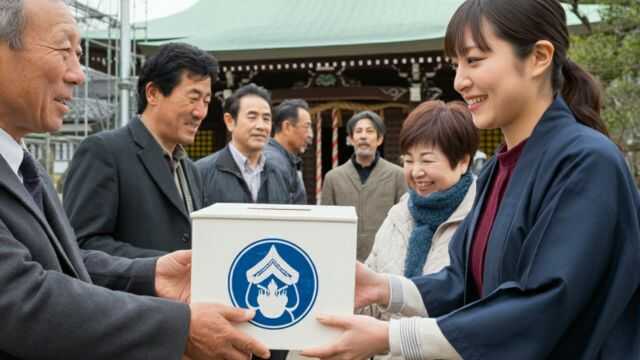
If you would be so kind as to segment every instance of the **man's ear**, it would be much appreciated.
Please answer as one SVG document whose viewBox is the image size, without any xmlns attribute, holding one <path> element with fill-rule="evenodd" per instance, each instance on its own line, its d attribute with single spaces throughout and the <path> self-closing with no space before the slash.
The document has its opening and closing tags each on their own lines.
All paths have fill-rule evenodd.
<svg viewBox="0 0 640 360">
<path fill-rule="evenodd" d="M 223 116 L 223 119 L 228 131 L 232 133 L 235 128 L 235 121 L 230 113 L 226 113 L 226 111 Z"/>
<path fill-rule="evenodd" d="M 534 48 L 531 54 L 529 63 L 531 67 L 532 71 L 531 73 L 533 77 L 538 77 L 546 73 L 548 69 L 552 66 L 555 50 L 554 46 L 550 41 L 546 40 L 539 40 L 534 46 Z"/>
<path fill-rule="evenodd" d="M 285 133 L 286 134 L 291 130 L 293 125 L 292 124 L 289 120 L 284 120 L 281 125 L 281 131 Z"/>
<path fill-rule="evenodd" d="M 145 94 L 147 101 L 148 104 L 153 106 L 157 105 L 159 101 L 161 96 L 163 96 L 159 88 L 152 82 L 148 82 L 145 86 Z"/>
</svg>

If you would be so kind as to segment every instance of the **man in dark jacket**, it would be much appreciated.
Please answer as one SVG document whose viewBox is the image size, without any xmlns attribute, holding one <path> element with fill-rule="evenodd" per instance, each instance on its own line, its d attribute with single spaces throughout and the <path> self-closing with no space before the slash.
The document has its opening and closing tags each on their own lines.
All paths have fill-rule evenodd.
<svg viewBox="0 0 640 360">
<path fill-rule="evenodd" d="M 268 141 L 272 126 L 271 105 L 270 95 L 267 90 L 252 83 L 241 87 L 224 102 L 224 122 L 231 135 L 231 140 L 227 146 L 215 153 L 197 161 L 196 165 L 202 176 L 205 206 L 220 202 L 286 204 L 292 201 L 282 171 L 278 170 L 264 154 L 264 148 Z M 284 360 L 289 352 L 280 350 L 271 351 L 271 360 Z"/>
<path fill-rule="evenodd" d="M 269 139 L 272 124 L 271 113 L 271 101 L 269 92 L 265 89 L 254 84 L 249 84 L 240 88 L 224 102 L 224 123 L 231 134 L 231 140 L 227 146 L 215 153 L 197 161 L 196 165 L 202 176 L 205 206 L 220 202 L 253 203 L 278 203 L 283 204 L 290 203 L 289 191 L 283 176 L 263 154 L 263 150 Z"/>
<path fill-rule="evenodd" d="M 206 52 L 186 44 L 169 44 L 160 48 L 158 53 L 147 61 L 141 72 L 138 85 L 139 114 L 125 127 L 88 137 L 78 148 L 71 163 L 65 182 L 64 207 L 77 234 L 80 246 L 86 249 L 101 250 L 111 254 L 130 258 L 156 256 L 168 251 L 191 248 L 191 225 L 189 213 L 202 207 L 201 179 L 194 163 L 188 159 L 182 145 L 193 143 L 198 128 L 206 116 L 211 96 L 211 90 L 218 68 L 216 60 Z"/>
<path fill-rule="evenodd" d="M 290 193 L 291 202 L 295 204 L 306 204 L 307 200 L 305 186 L 302 178 L 301 167 L 302 161 L 299 155 L 303 154 L 313 139 L 313 131 L 311 118 L 308 105 L 303 99 L 290 99 L 284 101 L 279 105 L 275 109 L 273 120 L 274 137 L 269 142 L 265 148 L 265 154 L 267 158 L 272 161 L 273 165 L 282 171 Z"/>
</svg>

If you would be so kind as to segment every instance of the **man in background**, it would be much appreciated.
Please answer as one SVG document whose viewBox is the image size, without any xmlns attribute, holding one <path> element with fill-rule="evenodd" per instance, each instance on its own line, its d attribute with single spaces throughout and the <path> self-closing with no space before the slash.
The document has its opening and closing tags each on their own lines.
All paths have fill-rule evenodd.
<svg viewBox="0 0 640 360">
<path fill-rule="evenodd" d="M 283 172 L 287 187 L 289 190 L 292 204 L 307 204 L 306 191 L 302 177 L 301 167 L 302 161 L 300 157 L 311 143 L 313 138 L 313 131 L 311 118 L 308 105 L 303 99 L 289 99 L 284 101 L 279 105 L 275 109 L 272 123 L 274 132 L 274 137 L 270 139 L 265 148 L 265 155 L 272 160 L 273 165 Z"/>
<path fill-rule="evenodd" d="M 205 206 L 220 202 L 287 204 L 291 202 L 288 188 L 282 173 L 273 166 L 272 161 L 264 157 L 264 148 L 268 141 L 272 126 L 271 101 L 269 92 L 265 89 L 254 84 L 248 84 L 235 91 L 224 103 L 224 122 L 231 135 L 231 141 L 221 150 L 197 161 L 196 164 L 202 176 Z"/>
<path fill-rule="evenodd" d="M 372 248 L 376 232 L 381 225 L 389 210 L 407 190 L 402 168 L 380 157 L 377 149 L 383 142 L 386 129 L 382 120 L 378 115 L 370 111 L 364 111 L 354 115 L 347 123 L 347 133 L 350 143 L 354 148 L 354 153 L 350 160 L 326 174 L 323 185 L 321 203 L 327 205 L 355 206 L 358 218 L 357 260 L 363 261 L 367 258 Z"/>
<path fill-rule="evenodd" d="M 265 156 L 264 149 L 268 141 L 272 126 L 271 97 L 267 90 L 254 84 L 248 84 L 236 90 L 224 103 L 224 122 L 231 135 L 231 140 L 223 149 L 195 162 L 203 177 L 204 201 L 205 206 L 220 202 L 278 204 L 291 204 L 289 189 L 284 178 L 284 174 L 273 165 L 273 161 Z M 285 360 L 288 351 L 271 350 L 271 360 Z"/>
<path fill-rule="evenodd" d="M 125 127 L 88 136 L 79 146 L 69 167 L 65 182 L 64 205 L 82 248 L 100 250 L 115 255 L 132 258 L 160 255 L 164 252 L 191 248 L 191 228 L 190 213 L 202 207 L 201 179 L 194 163 L 188 158 L 183 146 L 194 143 L 197 130 L 206 116 L 211 97 L 211 89 L 218 70 L 217 61 L 204 51 L 187 44 L 174 43 L 161 46 L 157 53 L 148 59 L 141 71 L 138 83 L 138 112 Z"/>
</svg>

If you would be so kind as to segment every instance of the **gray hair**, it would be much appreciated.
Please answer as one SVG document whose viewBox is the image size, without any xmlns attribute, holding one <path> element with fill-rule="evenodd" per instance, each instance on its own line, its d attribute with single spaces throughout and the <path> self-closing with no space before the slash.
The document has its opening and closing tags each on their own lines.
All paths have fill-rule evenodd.
<svg viewBox="0 0 640 360">
<path fill-rule="evenodd" d="M 22 33 L 25 21 L 24 10 L 24 0 L 2 0 L 0 3 L 0 41 L 6 41 L 11 49 L 18 49 L 22 47 Z"/>
<path fill-rule="evenodd" d="M 346 128 L 348 136 L 352 137 L 355 128 L 357 123 L 361 120 L 365 119 L 369 119 L 373 125 L 376 130 L 378 138 L 385 135 L 386 129 L 385 125 L 383 121 L 379 115 L 371 111 L 361 111 L 361 112 L 354 114 L 351 119 L 347 123 Z"/>
<path fill-rule="evenodd" d="M 25 0 L 0 0 L 0 41 L 6 41 L 11 49 L 20 49 L 22 46 L 22 37 L 25 23 L 24 4 Z M 63 2 L 67 6 L 71 5 L 71 0 L 55 0 Z"/>
</svg>

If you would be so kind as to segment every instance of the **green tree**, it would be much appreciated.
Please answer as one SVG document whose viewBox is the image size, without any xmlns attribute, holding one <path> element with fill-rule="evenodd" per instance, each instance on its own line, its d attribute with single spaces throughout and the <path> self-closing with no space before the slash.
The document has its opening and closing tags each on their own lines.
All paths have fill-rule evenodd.
<svg viewBox="0 0 640 360">
<path fill-rule="evenodd" d="M 585 22 L 579 11 L 578 4 L 595 3 L 602 4 L 603 8 L 601 12 L 602 22 L 591 26 L 586 34 L 573 36 L 569 56 L 584 67 L 599 79 L 605 91 L 605 98 L 603 117 L 609 128 L 612 138 L 627 152 L 631 167 L 638 180 L 640 173 L 640 0 L 602 0 L 598 1 L 568 0 L 573 12 Z"/>
</svg>

